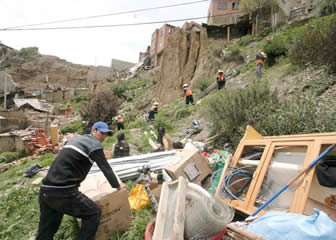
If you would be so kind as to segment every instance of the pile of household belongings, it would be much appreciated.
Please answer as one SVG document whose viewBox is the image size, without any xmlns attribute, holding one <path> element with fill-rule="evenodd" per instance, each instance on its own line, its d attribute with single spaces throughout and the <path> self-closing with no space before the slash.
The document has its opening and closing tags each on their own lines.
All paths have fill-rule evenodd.
<svg viewBox="0 0 336 240">
<path fill-rule="evenodd" d="M 203 239 L 220 240 L 225 235 L 235 239 L 333 239 L 336 234 L 335 211 L 335 203 L 336 189 L 320 185 L 319 180 L 315 173 L 315 169 L 307 170 L 313 161 L 320 156 L 322 151 L 328 151 L 318 166 L 325 170 L 324 159 L 332 159 L 336 154 L 335 150 L 331 150 L 332 144 L 336 143 L 336 133 L 326 134 L 314 134 L 272 137 L 263 137 L 249 126 L 232 159 L 226 156 L 225 166 L 217 172 L 222 172 L 216 191 L 213 195 L 201 187 L 201 183 L 209 174 L 213 172 L 206 157 L 197 149 L 184 150 L 175 155 L 173 159 L 163 167 L 163 175 L 167 174 L 171 181 L 166 181 L 152 191 L 159 190 L 157 216 L 147 227 L 145 235 L 146 239 Z M 249 216 L 244 222 L 232 222 L 235 212 Z M 285 182 L 303 172 L 305 173 L 294 179 L 295 184 Z M 137 192 L 145 196 L 143 187 L 138 187 Z M 274 197 L 279 189 L 284 191 Z M 326 181 L 327 173 L 321 177 Z M 147 197 L 146 204 L 150 202 Z"/>
<path fill-rule="evenodd" d="M 192 176 L 197 176 L 197 168 L 193 167 L 187 171 L 176 171 L 180 167 L 176 166 L 174 174 L 169 174 L 176 180 L 170 183 L 163 182 L 158 211 L 155 221 L 148 225 L 146 232 L 146 239 L 222 239 L 224 233 L 234 239 L 335 239 L 336 229 L 335 219 L 336 215 L 335 206 L 336 188 L 326 188 L 326 182 L 333 183 L 334 176 L 328 175 L 327 166 L 332 166 L 329 159 L 335 159 L 336 153 L 333 149 L 336 139 L 336 133 L 298 135 L 274 137 L 263 137 L 249 126 L 245 135 L 241 141 L 232 159 L 228 159 L 223 169 L 216 193 L 213 196 L 198 185 L 187 181 L 192 180 Z M 245 221 L 231 223 L 233 216 L 233 209 L 248 217 Z M 312 164 L 317 158 L 318 162 L 322 157 L 317 169 L 317 177 L 312 168 Z M 319 173 L 319 168 L 325 170 L 324 174 Z M 166 165 L 165 170 L 170 169 Z M 198 192 L 193 194 L 192 190 Z"/>
<path fill-rule="evenodd" d="M 216 192 L 216 196 L 236 210 L 248 217 L 245 222 L 230 223 L 228 229 L 232 227 L 259 235 L 266 239 L 335 239 L 336 229 L 336 188 L 336 184 L 334 172 L 336 168 L 336 133 L 307 134 L 297 135 L 264 137 L 248 125 L 245 134 L 241 140 L 232 159 L 225 164 Z"/>
</svg>

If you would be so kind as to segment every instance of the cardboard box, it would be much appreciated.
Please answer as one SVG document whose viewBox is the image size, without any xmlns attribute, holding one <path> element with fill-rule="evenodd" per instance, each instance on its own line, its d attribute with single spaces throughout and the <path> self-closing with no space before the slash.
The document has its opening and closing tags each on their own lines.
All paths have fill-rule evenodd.
<svg viewBox="0 0 336 240">
<path fill-rule="evenodd" d="M 155 198 L 159 204 L 160 198 L 161 193 L 162 185 L 160 185 L 158 186 L 152 190 L 152 193 Z"/>
<path fill-rule="evenodd" d="M 102 239 L 106 239 L 106 235 L 112 232 L 118 231 L 126 229 L 129 225 L 131 220 L 131 212 L 128 200 L 128 193 L 126 188 L 117 192 L 117 189 L 112 188 L 106 179 L 102 174 L 88 177 L 81 183 L 79 190 L 91 199 L 95 201 L 102 210 L 102 214 L 96 236 L 96 240 Z"/>
<path fill-rule="evenodd" d="M 174 180 L 178 179 L 179 176 L 183 176 L 189 181 L 197 184 L 201 184 L 201 181 L 211 173 L 211 170 L 208 164 L 209 163 L 207 159 L 199 150 L 195 149 L 190 150 L 188 149 L 177 153 L 176 158 L 177 159 L 165 166 L 165 170 L 170 176 Z"/>
</svg>

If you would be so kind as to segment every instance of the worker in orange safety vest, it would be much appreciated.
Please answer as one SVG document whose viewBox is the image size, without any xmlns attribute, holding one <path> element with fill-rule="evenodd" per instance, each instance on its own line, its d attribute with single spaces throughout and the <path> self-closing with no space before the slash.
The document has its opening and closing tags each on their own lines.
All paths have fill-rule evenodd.
<svg viewBox="0 0 336 240">
<path fill-rule="evenodd" d="M 159 113 L 158 112 L 158 107 L 159 103 L 158 102 L 154 102 L 153 106 L 151 108 L 148 113 L 149 113 L 148 117 L 148 121 L 153 121 L 155 118 L 155 114 Z"/>
<path fill-rule="evenodd" d="M 221 90 L 225 85 L 226 81 L 225 74 L 224 76 L 223 70 L 219 69 L 217 73 L 216 81 L 217 83 L 217 90 Z"/>
<path fill-rule="evenodd" d="M 124 122 L 120 114 L 119 116 L 118 114 L 117 119 L 117 124 L 118 130 L 125 129 Z"/>
<path fill-rule="evenodd" d="M 189 89 L 188 84 L 184 84 L 183 86 L 184 94 L 186 98 L 185 103 L 187 105 L 189 105 L 190 102 L 193 106 L 194 105 L 194 101 L 192 93 L 193 92 Z"/>
<path fill-rule="evenodd" d="M 72 108 L 70 104 L 67 104 L 67 107 L 65 111 L 65 116 L 69 117 L 72 111 Z"/>
<path fill-rule="evenodd" d="M 264 61 L 267 57 L 265 53 L 261 51 L 258 51 L 257 55 L 256 56 L 256 63 L 257 67 L 256 71 L 257 75 L 257 78 L 261 78 L 262 76 L 262 68 L 264 64 Z"/>
</svg>

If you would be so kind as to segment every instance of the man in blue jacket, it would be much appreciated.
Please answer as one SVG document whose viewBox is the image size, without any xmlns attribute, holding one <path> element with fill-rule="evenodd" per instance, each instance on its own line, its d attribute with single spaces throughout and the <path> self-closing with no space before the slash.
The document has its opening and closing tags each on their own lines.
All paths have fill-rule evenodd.
<svg viewBox="0 0 336 240">
<path fill-rule="evenodd" d="M 105 157 L 102 144 L 107 135 L 113 135 L 106 122 L 97 122 L 92 126 L 91 133 L 75 137 L 66 144 L 51 165 L 47 175 L 42 181 L 39 197 L 40 209 L 40 218 L 38 234 L 36 240 L 52 240 L 60 225 L 64 214 L 82 219 L 82 226 L 79 232 L 78 240 L 91 240 L 95 239 L 96 232 L 100 221 L 101 211 L 97 204 L 79 191 L 78 188 L 80 184 L 86 177 L 94 161 L 101 170 L 113 188 L 120 190 L 126 187 L 124 183 L 119 184 L 118 180 Z"/>
</svg>

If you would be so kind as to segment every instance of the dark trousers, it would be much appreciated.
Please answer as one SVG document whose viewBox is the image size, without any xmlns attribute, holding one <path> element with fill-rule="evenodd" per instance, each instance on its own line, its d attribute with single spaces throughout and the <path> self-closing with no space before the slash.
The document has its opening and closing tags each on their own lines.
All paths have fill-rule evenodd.
<svg viewBox="0 0 336 240">
<path fill-rule="evenodd" d="M 262 70 L 263 64 L 258 64 L 257 67 L 257 71 L 256 69 L 257 74 L 257 78 L 262 78 Z"/>
<path fill-rule="evenodd" d="M 190 102 L 193 106 L 194 104 L 193 96 L 191 95 L 188 96 L 186 96 L 186 100 L 185 104 L 188 105 L 189 105 Z"/>
<path fill-rule="evenodd" d="M 148 120 L 154 120 L 155 119 L 155 115 L 157 113 L 153 110 L 149 110 Z"/>
<path fill-rule="evenodd" d="M 117 124 L 118 130 L 125 129 L 124 123 L 122 122 L 117 122 Z"/>
<path fill-rule="evenodd" d="M 221 90 L 225 85 L 225 82 L 223 81 L 217 81 L 217 90 Z"/>
<path fill-rule="evenodd" d="M 101 210 L 96 203 L 91 200 L 83 194 L 79 192 L 77 188 L 67 189 L 48 189 L 41 187 L 39 196 L 40 210 L 40 218 L 38 234 L 36 240 L 52 240 L 60 225 L 64 214 L 65 214 L 82 219 L 82 225 L 78 235 L 78 240 L 94 240 L 99 223 L 100 222 Z"/>
</svg>

